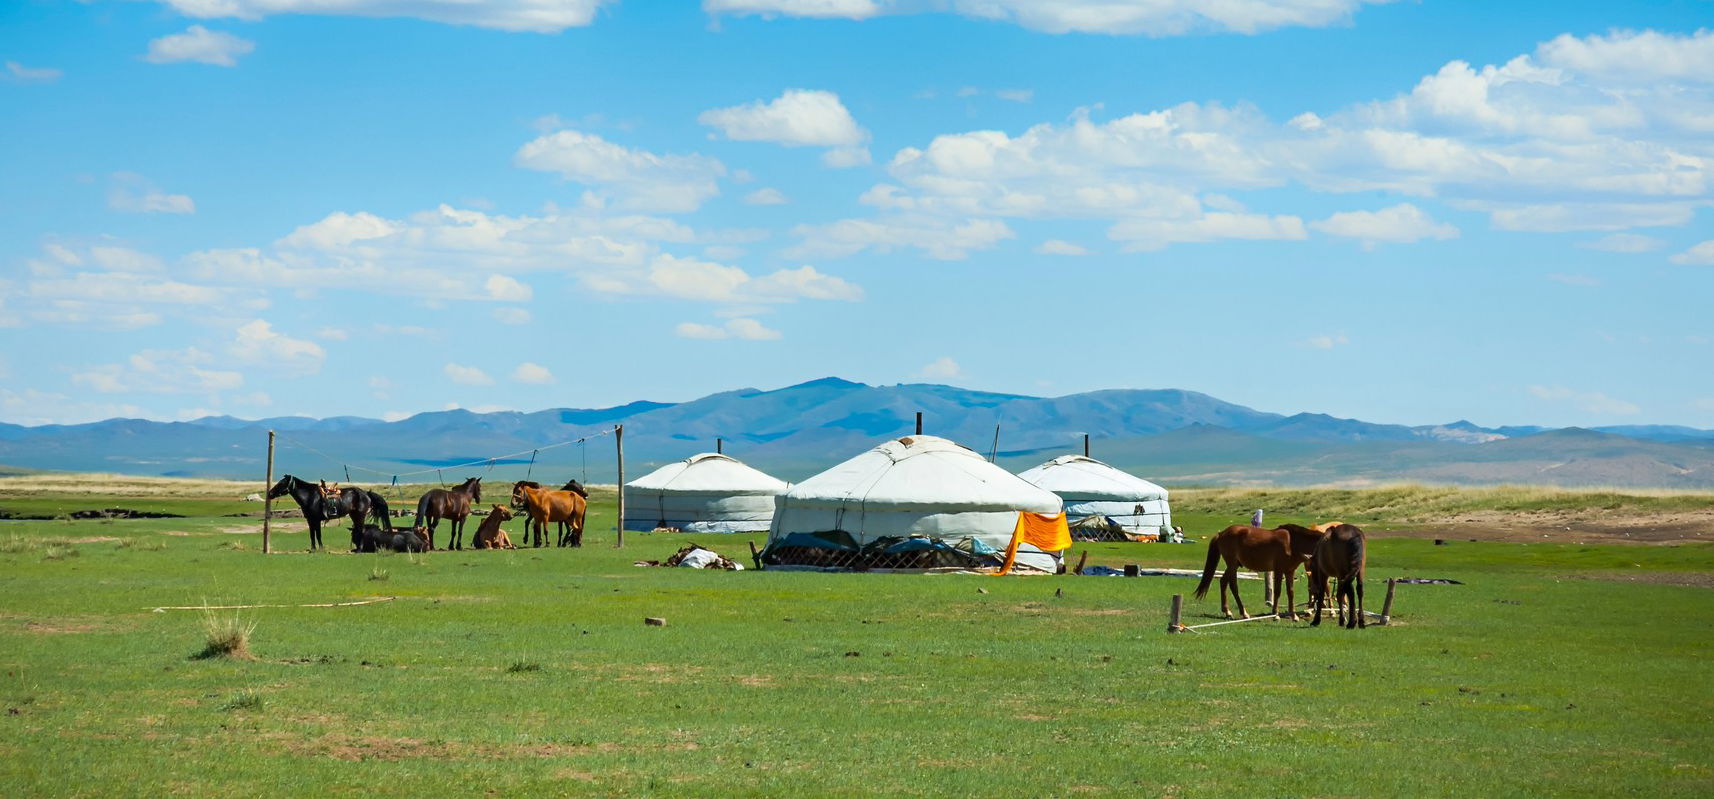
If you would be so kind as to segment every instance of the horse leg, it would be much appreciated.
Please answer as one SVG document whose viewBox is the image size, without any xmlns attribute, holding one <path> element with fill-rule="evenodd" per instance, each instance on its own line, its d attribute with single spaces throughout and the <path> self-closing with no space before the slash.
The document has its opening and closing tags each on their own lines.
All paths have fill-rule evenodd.
<svg viewBox="0 0 1714 799">
<path fill-rule="evenodd" d="M 1248 613 L 1244 606 L 1239 589 L 1236 565 L 1228 568 L 1222 579 L 1223 586 L 1229 590 L 1233 601 L 1236 605 L 1239 618 L 1248 618 Z"/>
<path fill-rule="evenodd" d="M 1357 628 L 1366 628 L 1366 615 L 1363 608 L 1363 582 L 1360 572 L 1354 579 L 1355 587 L 1356 609 Z"/>
<path fill-rule="evenodd" d="M 1287 570 L 1285 577 L 1285 584 L 1287 596 L 1288 616 L 1293 621 L 1297 620 L 1295 609 L 1295 565 Z"/>
<path fill-rule="evenodd" d="M 319 547 L 321 542 L 320 525 L 319 521 L 312 518 L 308 520 L 310 536 L 309 551 L 313 552 Z"/>
<path fill-rule="evenodd" d="M 1311 613 L 1312 617 L 1311 626 L 1315 627 L 1320 625 L 1325 591 L 1325 585 L 1324 578 L 1313 572 L 1309 572 L 1306 577 L 1310 592 Z"/>
</svg>

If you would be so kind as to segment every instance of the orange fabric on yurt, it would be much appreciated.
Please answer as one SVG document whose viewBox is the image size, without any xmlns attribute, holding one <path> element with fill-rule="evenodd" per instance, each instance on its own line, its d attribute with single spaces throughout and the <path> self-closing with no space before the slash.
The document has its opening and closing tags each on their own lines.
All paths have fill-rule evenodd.
<svg viewBox="0 0 1714 799">
<path fill-rule="evenodd" d="M 1008 574 L 1012 569 L 1020 543 L 1029 543 L 1044 551 L 1055 552 L 1071 548 L 1072 541 L 1064 512 L 1052 516 L 1026 511 L 1020 511 L 1011 541 L 1008 546 L 1004 563 L 998 574 Z"/>
</svg>

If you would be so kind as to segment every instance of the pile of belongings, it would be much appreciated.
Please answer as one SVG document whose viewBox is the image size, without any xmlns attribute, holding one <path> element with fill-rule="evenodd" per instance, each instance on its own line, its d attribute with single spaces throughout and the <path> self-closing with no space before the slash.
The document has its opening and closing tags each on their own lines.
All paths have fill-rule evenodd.
<svg viewBox="0 0 1714 799">
<path fill-rule="evenodd" d="M 694 544 L 679 549 L 675 554 L 664 561 L 637 561 L 633 565 L 642 566 L 657 566 L 705 569 L 710 568 L 734 571 L 745 570 L 743 565 L 724 557 L 714 551 Z"/>
<path fill-rule="evenodd" d="M 967 537 L 952 543 L 924 536 L 891 536 L 878 538 L 861 547 L 847 531 L 836 530 L 816 533 L 792 533 L 774 541 L 760 557 L 767 566 L 797 567 L 826 570 L 919 569 L 951 568 L 964 569 L 996 568 L 1004 561 L 1004 552 L 990 547 L 975 537 Z"/>
</svg>

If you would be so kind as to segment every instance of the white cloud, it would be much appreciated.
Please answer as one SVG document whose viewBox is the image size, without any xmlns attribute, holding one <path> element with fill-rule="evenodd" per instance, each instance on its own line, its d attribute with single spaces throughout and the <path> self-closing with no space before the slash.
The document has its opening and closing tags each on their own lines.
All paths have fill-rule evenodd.
<svg viewBox="0 0 1714 799">
<path fill-rule="evenodd" d="M 1312 337 L 1305 342 L 1311 349 L 1329 350 L 1349 343 L 1348 337 L 1342 333 L 1337 334 L 1319 335 Z"/>
<path fill-rule="evenodd" d="M 510 377 L 517 382 L 529 384 L 547 384 L 555 382 L 555 378 L 547 368 L 532 362 L 519 363 Z"/>
<path fill-rule="evenodd" d="M 843 258 L 868 250 L 886 253 L 905 248 L 919 249 L 929 257 L 944 260 L 962 260 L 973 250 L 991 249 L 1003 240 L 1015 238 L 1016 234 L 1005 223 L 991 219 L 975 219 L 959 222 L 921 216 L 902 216 L 872 219 L 847 219 L 824 225 L 799 225 L 792 230 L 801 239 L 800 243 L 786 249 L 783 254 L 789 258 Z"/>
<path fill-rule="evenodd" d="M 1024 89 L 1001 89 L 994 92 L 995 96 L 1001 99 L 1013 102 L 1022 103 L 1028 103 L 1032 101 L 1034 97 L 1034 90 Z"/>
<path fill-rule="evenodd" d="M 160 259 L 148 253 L 113 244 L 81 245 L 50 242 L 44 246 L 45 259 L 27 260 L 35 276 L 17 286 L 3 286 L 6 298 L 17 303 L 11 316 L 0 306 L 0 327 L 26 319 L 33 322 L 115 330 L 129 330 L 161 323 L 164 311 L 207 317 L 207 307 L 252 313 L 269 305 L 251 286 L 233 287 L 193 284 L 169 278 Z"/>
<path fill-rule="evenodd" d="M 254 43 L 231 34 L 219 31 L 211 31 L 200 25 L 191 25 L 185 32 L 161 37 L 150 41 L 148 53 L 143 58 L 150 63 L 163 64 L 189 61 L 225 67 L 236 66 L 237 59 L 252 52 L 255 47 Z"/>
<path fill-rule="evenodd" d="M 526 309 L 513 307 L 500 307 L 492 310 L 492 317 L 503 324 L 512 325 L 524 325 L 530 323 L 533 317 L 530 311 Z"/>
<path fill-rule="evenodd" d="M 1580 243 L 1576 246 L 1586 249 L 1622 253 L 1639 253 L 1657 250 L 1665 246 L 1666 241 L 1650 236 L 1627 233 L 1615 233 L 1594 241 Z"/>
<path fill-rule="evenodd" d="M 1613 398 L 1599 392 L 1581 392 L 1562 386 L 1545 386 L 1533 385 L 1528 388 L 1529 393 L 1541 400 L 1558 403 L 1568 403 L 1579 409 L 1590 413 L 1620 415 L 1630 415 L 1640 412 L 1640 407 L 1628 401 Z"/>
<path fill-rule="evenodd" d="M 65 424 L 79 424 L 114 418 L 135 418 L 144 416 L 146 412 L 138 406 L 124 403 L 89 402 L 63 394 L 32 389 L 14 390 L 0 387 L 0 417 L 11 423 L 26 425 Z"/>
<path fill-rule="evenodd" d="M 719 326 L 688 322 L 679 323 L 674 330 L 679 337 L 702 340 L 723 340 L 728 339 L 751 340 L 778 340 L 783 336 L 779 331 L 768 328 L 751 318 L 740 317 L 727 320 L 724 324 Z"/>
<path fill-rule="evenodd" d="M 880 213 L 932 216 L 949 225 L 982 218 L 1063 218 L 1109 220 L 1111 237 L 1148 246 L 1229 237 L 1300 238 L 1295 214 L 1243 211 L 1231 193 L 1295 185 L 1320 193 L 1387 192 L 1420 199 L 1381 211 L 1349 213 L 1320 221 L 1318 229 L 1371 242 L 1450 237 L 1455 229 L 1431 218 L 1426 202 L 1487 213 L 1493 226 L 1503 230 L 1549 232 L 1685 225 L 1714 200 L 1714 84 L 1694 70 L 1714 34 L 1615 33 L 1602 37 L 1559 39 L 1496 66 L 1452 61 L 1397 95 L 1323 113 L 1300 113 L 1279 124 L 1251 105 L 1186 104 L 1097 121 L 1086 108 L 1062 123 L 1037 124 L 1021 132 L 977 130 L 939 135 L 925 145 L 900 149 L 888 163 L 889 180 L 866 191 L 860 200 Z M 1629 53 L 1659 49 L 1664 63 L 1643 83 L 1616 75 Z M 1575 41 L 1608 56 L 1571 55 Z"/>
<path fill-rule="evenodd" d="M 696 210 L 706 201 L 719 194 L 718 179 L 726 175 L 726 167 L 718 160 L 702 155 L 660 155 L 612 143 L 596 135 L 573 130 L 563 130 L 541 136 L 523 145 L 513 158 L 517 166 L 533 170 L 556 173 L 566 179 L 586 185 L 610 195 L 619 208 L 668 212 L 687 212 Z"/>
<path fill-rule="evenodd" d="M 1708 240 L 1695 245 L 1684 252 L 1669 257 L 1670 262 L 1681 265 L 1714 266 L 1714 240 Z"/>
<path fill-rule="evenodd" d="M 960 366 L 952 357 L 941 357 L 920 368 L 917 375 L 922 378 L 940 380 L 956 379 L 964 375 Z"/>
<path fill-rule="evenodd" d="M 351 214 L 344 212 L 335 212 L 310 225 L 301 226 L 277 242 L 283 246 L 329 250 L 340 248 L 357 242 L 387 237 L 398 232 L 400 227 L 391 221 L 366 212 Z"/>
<path fill-rule="evenodd" d="M 491 299 L 504 302 L 526 302 L 533 298 L 533 290 L 528 286 L 509 276 L 496 274 L 489 277 L 484 285 L 487 296 Z"/>
<path fill-rule="evenodd" d="M 1141 251 L 1158 250 L 1177 243 L 1204 243 L 1229 239 L 1252 240 L 1301 240 L 1307 238 L 1302 220 L 1295 216 L 1270 216 L 1263 214 L 1242 214 L 1223 212 L 1209 212 L 1197 217 L 1184 219 L 1124 219 L 1113 225 L 1108 232 L 1111 239 L 1126 243 L 1126 251 Z"/>
<path fill-rule="evenodd" d="M 1564 34 L 1538 48 L 1538 56 L 1543 63 L 1577 72 L 1636 81 L 1683 80 L 1698 82 L 1714 82 L 1714 30 L 1702 29 L 1687 37 L 1650 31 L 1616 31 L 1606 36 L 1596 35 L 1580 38 Z"/>
<path fill-rule="evenodd" d="M 71 374 L 72 384 L 100 393 L 156 393 L 163 394 L 230 391 L 239 388 L 244 384 L 244 376 L 236 371 L 209 368 L 214 360 L 209 354 L 195 347 L 178 350 L 143 350 L 131 356 L 121 363 L 99 364 Z"/>
<path fill-rule="evenodd" d="M 1037 254 L 1075 256 L 1089 255 L 1090 251 L 1081 245 L 1058 239 L 1050 239 L 1043 242 L 1033 249 Z"/>
<path fill-rule="evenodd" d="M 1071 32 L 1163 36 L 1210 32 L 1256 33 L 1283 27 L 1321 27 L 1347 23 L 1362 4 L 1384 0 L 1231 0 L 1215 3 L 1186 0 L 1152 0 L 1146 3 L 1109 0 L 951 0 L 931 4 L 917 0 L 704 0 L 703 7 L 711 14 L 814 17 L 861 20 L 881 15 L 946 10 L 968 17 L 1015 24 L 1031 30 L 1059 34 Z"/>
<path fill-rule="evenodd" d="M 130 213 L 154 213 L 195 214 L 195 203 L 189 196 L 181 194 L 171 194 L 164 192 L 157 186 L 140 175 L 127 172 L 120 172 L 112 174 L 107 204 L 114 210 Z"/>
<path fill-rule="evenodd" d="M 109 270 L 123 272 L 151 273 L 163 271 L 163 263 L 159 258 L 151 254 L 123 246 L 103 245 L 93 245 L 88 248 L 88 259 L 91 265 Z"/>
<path fill-rule="evenodd" d="M 773 188 L 762 188 L 750 193 L 743 198 L 743 202 L 750 205 L 780 205 L 790 202 L 783 193 Z"/>
<path fill-rule="evenodd" d="M 492 385 L 494 381 L 488 374 L 479 368 L 448 362 L 443 368 L 444 375 L 453 382 L 461 385 L 478 386 Z"/>
<path fill-rule="evenodd" d="M 254 319 L 238 327 L 235 333 L 235 339 L 228 349 L 229 354 L 242 363 L 264 365 L 290 375 L 309 375 L 320 371 L 326 354 L 321 346 L 311 341 L 292 338 L 275 331 L 270 323 L 261 319 Z"/>
<path fill-rule="evenodd" d="M 22 84 L 32 84 L 49 83 L 57 81 L 63 74 L 62 70 L 51 68 L 34 68 L 26 67 L 18 62 L 7 60 L 5 64 L 5 72 L 0 75 L 10 82 Z"/>
<path fill-rule="evenodd" d="M 1329 235 L 1360 240 L 1367 245 L 1378 243 L 1408 243 L 1430 238 L 1445 240 L 1459 236 L 1459 230 L 1450 224 L 1438 223 L 1416 206 L 1408 202 L 1376 211 L 1356 211 L 1335 213 L 1327 219 L 1309 223 L 1309 227 Z"/>
<path fill-rule="evenodd" d="M 232 18 L 258 20 L 270 15 L 301 14 L 389 18 L 406 17 L 454 25 L 464 25 L 516 32 L 556 33 L 571 27 L 588 26 L 601 7 L 616 0 L 486 0 L 479 2 L 464 0 L 159 0 L 183 15 L 194 18 Z"/>
<path fill-rule="evenodd" d="M 1596 287 L 1602 284 L 1600 281 L 1593 277 L 1585 275 L 1554 273 L 1547 275 L 1548 279 L 1567 285 L 1581 287 Z"/>
<path fill-rule="evenodd" d="M 809 146 L 830 148 L 823 160 L 831 166 L 846 167 L 869 163 L 869 155 L 865 146 L 870 134 L 859 126 L 835 93 L 820 90 L 788 89 L 779 97 L 767 102 L 757 101 L 744 105 L 705 111 L 697 118 L 700 123 L 717 128 L 729 139 L 743 141 L 766 141 L 792 147 Z"/>
</svg>

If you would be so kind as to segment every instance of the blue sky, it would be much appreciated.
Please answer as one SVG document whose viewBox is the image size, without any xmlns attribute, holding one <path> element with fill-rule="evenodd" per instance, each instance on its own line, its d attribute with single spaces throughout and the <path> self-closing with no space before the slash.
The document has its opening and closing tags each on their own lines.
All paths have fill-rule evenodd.
<svg viewBox="0 0 1714 799">
<path fill-rule="evenodd" d="M 1531 3 L 1236 0 L 1212 18 L 1191 1 L 825 0 L 501 0 L 476 6 L 444 0 L 183 0 L 24 3 L 0 6 L 0 421 L 30 424 L 135 417 L 402 415 L 428 410 L 605 406 L 637 399 L 675 401 L 745 386 L 771 388 L 831 374 L 872 383 L 935 382 L 1042 396 L 1119 387 L 1193 389 L 1271 412 L 1319 411 L 1383 422 L 1581 425 L 1665 423 L 1714 426 L 1714 70 L 1714 2 Z"/>
</svg>

